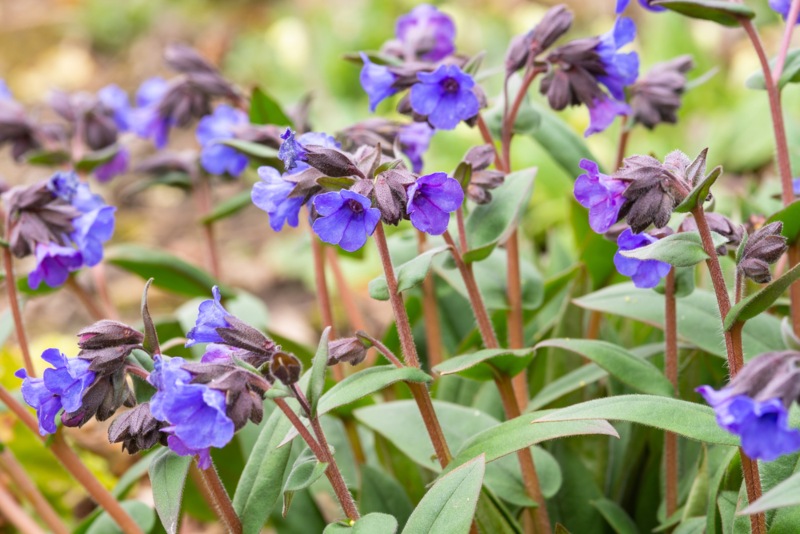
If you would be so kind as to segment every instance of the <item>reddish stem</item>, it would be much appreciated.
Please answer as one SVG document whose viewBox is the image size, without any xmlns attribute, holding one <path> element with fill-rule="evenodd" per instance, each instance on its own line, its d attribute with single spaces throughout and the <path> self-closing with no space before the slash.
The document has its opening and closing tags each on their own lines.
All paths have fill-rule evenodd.
<svg viewBox="0 0 800 534">
<path fill-rule="evenodd" d="M 235 511 L 229 496 L 220 479 L 215 467 L 212 465 L 207 469 L 198 469 L 200 476 L 208 491 L 208 494 L 211 499 L 219 517 L 230 534 L 241 534 L 243 530 L 241 522 Z"/>
<path fill-rule="evenodd" d="M 221 280 L 221 266 L 217 246 L 214 235 L 214 226 L 213 222 L 202 222 L 204 236 L 206 243 L 208 258 L 208 265 L 211 272 L 217 280 Z M 199 212 L 204 216 L 209 214 L 213 208 L 213 203 L 210 185 L 210 178 L 206 176 L 199 176 L 195 181 L 195 186 L 194 190 Z"/>
<path fill-rule="evenodd" d="M 36 372 L 32 360 L 20 308 L 19 303 L 13 266 L 13 259 L 10 250 L 7 246 L 3 246 L 3 259 L 5 274 L 5 284 L 10 307 L 12 312 L 16 335 L 22 354 L 25 368 L 27 375 L 31 377 L 36 377 Z"/>
<path fill-rule="evenodd" d="M 110 295 L 106 274 L 105 265 L 101 262 L 92 268 L 91 271 L 98 295 L 105 308 L 105 316 L 114 320 L 120 321 L 120 314 L 113 302 Z"/>
<path fill-rule="evenodd" d="M 356 335 L 369 341 L 376 349 L 380 353 L 398 368 L 404 368 L 403 364 L 392 351 L 381 342 L 364 331 L 358 331 Z"/>
<path fill-rule="evenodd" d="M 310 234 L 312 250 L 317 299 L 324 328 L 330 326 L 330 339 L 336 339 L 337 335 L 334 321 L 331 301 L 326 278 L 324 246 L 319 240 L 312 230 Z M 344 378 L 344 372 L 341 366 L 332 366 L 333 377 L 337 382 Z"/>
<path fill-rule="evenodd" d="M 427 355 L 430 369 L 443 362 L 441 335 L 441 328 L 435 290 L 435 281 L 432 273 L 429 273 L 425 278 L 422 285 L 423 297 L 423 311 L 425 326 Z M 418 248 L 418 254 L 424 253 L 426 249 L 426 233 L 417 230 Z"/>
<path fill-rule="evenodd" d="M 100 308 L 92 297 L 83 286 L 79 284 L 73 276 L 69 276 L 65 285 L 78 299 L 94 321 L 99 321 L 106 318 L 106 314 Z"/>
<path fill-rule="evenodd" d="M 6 519 L 20 531 L 29 534 L 44 534 L 44 532 L 34 520 L 26 513 L 8 490 L 0 483 L 0 518 Z"/>
<path fill-rule="evenodd" d="M 775 66 L 771 73 L 774 84 L 777 84 L 782 74 L 788 52 L 791 42 L 792 34 L 798 18 L 800 14 L 800 0 L 793 0 L 791 4 L 782 41 L 776 59 Z"/>
<path fill-rule="evenodd" d="M 678 368 L 677 320 L 675 290 L 675 267 L 668 272 L 665 283 L 665 374 L 672 385 L 675 397 L 679 398 L 678 381 Z M 678 460 L 678 438 L 676 434 L 671 432 L 665 432 L 666 513 L 669 518 L 678 510 L 679 465 Z"/>
</svg>

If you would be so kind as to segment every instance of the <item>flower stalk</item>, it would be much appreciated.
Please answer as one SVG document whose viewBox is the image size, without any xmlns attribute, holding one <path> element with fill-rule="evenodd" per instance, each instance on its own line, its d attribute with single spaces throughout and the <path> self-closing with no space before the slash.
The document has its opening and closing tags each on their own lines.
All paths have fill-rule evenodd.
<svg viewBox="0 0 800 534">
<path fill-rule="evenodd" d="M 665 373 L 673 388 L 675 397 L 679 399 L 678 374 L 677 317 L 675 291 L 676 287 L 675 267 L 672 267 L 665 280 Z M 665 466 L 666 482 L 665 486 L 666 514 L 670 518 L 678 509 L 679 464 L 678 459 L 678 439 L 677 434 L 670 432 L 665 432 Z"/>
<path fill-rule="evenodd" d="M 3 261 L 5 274 L 5 282 L 7 295 L 12 314 L 17 339 L 23 358 L 25 369 L 28 375 L 32 377 L 36 376 L 35 370 L 31 356 L 26 333 L 19 304 L 13 265 L 13 260 L 11 252 L 8 246 L 2 246 Z"/>
<path fill-rule="evenodd" d="M 435 282 L 432 275 L 428 275 L 422 283 L 423 301 L 423 311 L 425 326 L 427 355 L 430 368 L 435 367 L 443 362 L 441 335 L 441 328 L 438 311 L 435 289 Z M 418 254 L 424 253 L 426 248 L 426 233 L 417 230 Z"/>
<path fill-rule="evenodd" d="M 213 503 L 218 515 L 229 533 L 234 534 L 242 534 L 242 524 L 233 507 L 231 500 L 220 479 L 216 469 L 213 464 L 207 469 L 202 469 L 198 468 L 199 475 L 206 487 L 209 496 Z"/>
</svg>

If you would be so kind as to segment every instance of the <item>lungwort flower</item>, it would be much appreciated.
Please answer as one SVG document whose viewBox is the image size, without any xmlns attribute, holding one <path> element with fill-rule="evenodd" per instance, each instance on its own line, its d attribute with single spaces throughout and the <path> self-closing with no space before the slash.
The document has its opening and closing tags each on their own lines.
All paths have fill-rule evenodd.
<svg viewBox="0 0 800 534">
<path fill-rule="evenodd" d="M 397 93 L 398 89 L 395 85 L 397 77 L 388 67 L 371 62 L 367 54 L 361 53 L 363 65 L 360 75 L 360 82 L 369 99 L 369 105 L 370 111 L 374 112 L 378 104 L 385 99 Z"/>
<path fill-rule="evenodd" d="M 479 111 L 480 106 L 478 98 L 471 89 L 476 85 L 471 76 L 465 73 L 457 65 L 442 65 L 432 73 L 421 72 L 417 75 L 420 82 L 412 86 L 410 93 L 410 103 L 413 110 L 421 115 L 427 116 L 428 121 L 434 128 L 448 130 L 455 128 L 461 121 L 468 120 L 474 117 Z"/>
<path fill-rule="evenodd" d="M 632 278 L 634 285 L 639 288 L 652 288 L 657 286 L 662 278 L 668 274 L 671 268 L 669 264 L 656 260 L 641 260 L 624 256 L 619 252 L 640 248 L 658 240 L 646 233 L 638 234 L 632 233 L 630 229 L 626 229 L 619 236 L 617 242 L 619 250 L 612 259 L 619 273 Z"/>
<path fill-rule="evenodd" d="M 261 180 L 253 185 L 251 197 L 254 204 L 269 215 L 269 224 L 274 231 L 280 231 L 285 224 L 296 228 L 299 221 L 299 212 L 303 203 L 303 198 L 289 196 L 295 187 L 295 183 L 285 180 L 275 168 L 263 166 L 258 168 L 258 173 Z"/>
<path fill-rule="evenodd" d="M 441 60 L 453 53 L 455 49 L 454 42 L 456 31 L 455 25 L 450 17 L 433 6 L 426 4 L 422 4 L 415 7 L 412 11 L 398 19 L 396 25 L 396 36 L 404 49 L 426 61 L 436 62 Z"/>
<path fill-rule="evenodd" d="M 318 195 L 314 200 L 314 206 L 319 217 L 313 222 L 313 229 L 323 242 L 340 245 L 344 250 L 352 252 L 361 248 L 366 242 L 368 236 L 372 234 L 381 217 L 381 213 L 378 209 L 371 207 L 370 200 L 362 195 L 346 190 L 335 192 L 329 192 Z"/>
<path fill-rule="evenodd" d="M 464 193 L 458 181 L 441 172 L 420 177 L 407 191 L 408 200 L 407 211 L 414 228 L 432 235 L 441 235 L 447 230 L 450 214 L 460 208 L 464 198 Z"/>
<path fill-rule="evenodd" d="M 623 181 L 615 180 L 604 174 L 600 173 L 598 165 L 593 161 L 582 159 L 579 166 L 587 172 L 579 176 L 574 184 L 574 195 L 577 201 L 584 207 L 589 209 L 589 222 L 591 229 L 598 233 L 605 233 L 619 218 L 620 209 L 625 201 L 623 193 L 627 186 Z"/>
<path fill-rule="evenodd" d="M 776 12 L 780 14 L 785 21 L 788 17 L 791 8 L 792 0 L 769 0 L 769 6 Z M 797 20 L 796 19 L 795 23 L 800 23 L 800 13 Z"/>
<path fill-rule="evenodd" d="M 235 177 L 239 176 L 247 166 L 248 161 L 247 157 L 232 147 L 219 143 L 224 140 L 234 138 L 237 127 L 247 125 L 249 122 L 246 114 L 240 110 L 224 104 L 217 107 L 212 115 L 205 116 L 199 122 L 196 133 L 196 137 L 202 148 L 200 159 L 203 168 L 211 174 L 217 175 L 228 174 Z"/>
</svg>

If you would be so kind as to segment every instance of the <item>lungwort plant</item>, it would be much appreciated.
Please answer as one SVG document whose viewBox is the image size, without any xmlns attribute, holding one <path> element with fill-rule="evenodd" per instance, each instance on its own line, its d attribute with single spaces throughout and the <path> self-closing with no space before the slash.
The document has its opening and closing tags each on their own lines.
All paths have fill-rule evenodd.
<svg viewBox="0 0 800 534">
<path fill-rule="evenodd" d="M 220 523 L 228 532 L 423 533 L 800 533 L 800 224 L 781 95 L 800 79 L 798 53 L 789 49 L 800 0 L 768 2 L 788 23 L 775 59 L 770 63 L 746 3 L 717 0 L 617 1 L 614 23 L 602 35 L 586 36 L 572 29 L 573 13 L 562 4 L 549 9 L 535 26 L 509 43 L 503 66 L 484 66 L 484 55 L 467 56 L 455 48 L 456 26 L 448 11 L 420 4 L 397 20 L 394 35 L 377 50 L 348 55 L 373 111 L 381 114 L 330 132 L 314 131 L 307 101 L 286 109 L 259 87 L 245 91 L 188 46 L 170 46 L 164 56 L 175 77 L 144 80 L 133 98 L 113 84 L 95 93 L 52 93 L 53 123 L 18 103 L 3 84 L 0 94 L 0 139 L 37 179 L 4 192 L 4 285 L 23 365 L 15 374 L 18 391 L 0 389 L 3 405 L 42 442 L 97 506 L 82 522 L 54 510 L 13 452 L 15 439 L 0 452 L 0 511 L 22 532 L 34 532 L 40 520 L 53 532 L 189 532 L 198 521 Z M 713 164 L 719 147 L 709 138 L 700 152 L 679 144 L 666 153 L 628 154 L 629 138 L 678 120 L 685 92 L 706 90 L 690 56 L 679 56 L 643 71 L 636 47 L 636 18 L 683 16 L 743 32 L 762 68 L 747 81 L 770 106 L 781 195 L 760 212 L 727 209 L 732 176 Z M 235 287 L 241 279 L 215 234 L 215 225 L 253 205 L 260 210 L 259 236 L 301 226 L 311 252 L 321 335 L 315 348 L 274 333 L 258 298 Z M 113 237 L 117 211 L 97 193 L 100 184 L 132 171 L 148 175 L 142 187 L 178 185 L 194 199 L 207 268 Z M 532 139 L 575 181 L 567 229 L 532 228 L 529 211 L 537 168 L 515 168 L 512 148 L 524 138 Z M 77 348 L 31 353 L 22 308 L 33 297 L 46 299 L 64 286 L 96 321 L 77 332 Z M 110 492 L 74 449 L 83 426 L 103 428 L 111 443 L 137 458 Z M 585 136 L 599 136 L 619 122 L 615 162 L 602 164 L 558 112 L 577 105 L 589 111 Z M 107 286 L 107 267 L 136 274 L 144 283 L 139 316 L 123 321 Z M 429 145 L 458 127 L 473 143 L 453 169 L 428 168 Z M 367 300 L 343 263 L 381 268 L 368 286 L 369 298 L 390 303 L 392 321 L 363 316 Z M 150 286 L 193 300 L 162 316 L 151 316 Z M 175 129 L 195 128 L 197 150 L 171 148 Z M 129 493 L 147 477 L 153 494 L 149 504 Z M 216 188 L 226 182 L 241 193 L 215 205 Z M 30 502 L 18 503 L 9 486 Z"/>
</svg>

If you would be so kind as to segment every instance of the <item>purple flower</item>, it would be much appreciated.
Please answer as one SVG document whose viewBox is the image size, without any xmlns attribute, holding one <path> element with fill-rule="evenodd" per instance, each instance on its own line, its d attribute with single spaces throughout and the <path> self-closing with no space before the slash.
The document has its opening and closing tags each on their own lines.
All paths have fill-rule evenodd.
<svg viewBox="0 0 800 534">
<path fill-rule="evenodd" d="M 435 131 L 427 123 L 421 122 L 415 122 L 400 128 L 397 138 L 401 150 L 409 159 L 412 165 L 412 169 L 414 173 L 421 173 L 423 168 L 423 163 L 422 155 L 427 151 L 432 137 Z"/>
<path fill-rule="evenodd" d="M 757 401 L 744 394 L 735 394 L 730 387 L 717 391 L 709 386 L 702 386 L 696 389 L 716 412 L 718 424 L 726 430 L 740 436 L 745 453 L 751 458 L 770 461 L 782 455 L 800 450 L 800 430 L 788 428 L 788 413 L 782 402 L 776 398 L 764 401 Z"/>
<path fill-rule="evenodd" d="M 204 354 L 201 359 L 201 363 L 229 363 L 232 361 L 232 357 L 237 351 L 237 350 L 227 345 L 211 343 L 206 346 Z"/>
<path fill-rule="evenodd" d="M 114 116 L 114 120 L 119 131 L 124 132 L 128 131 L 131 126 L 131 108 L 128 95 L 125 91 L 115 84 L 111 84 L 99 90 L 97 96 L 104 105 L 113 111 Z"/>
<path fill-rule="evenodd" d="M 172 440 L 168 439 L 168 444 L 172 450 L 181 455 L 199 454 L 201 461 L 206 460 L 210 463 L 210 459 L 206 456 L 210 447 L 223 447 L 232 439 L 234 432 L 234 423 L 226 414 L 225 393 L 202 384 L 191 384 L 192 374 L 181 368 L 185 361 L 181 358 L 173 358 L 166 360 L 157 354 L 154 360 L 154 371 L 147 380 L 157 389 L 150 402 L 151 414 L 157 419 L 170 424 L 161 430 L 171 435 Z"/>
<path fill-rule="evenodd" d="M 57 349 L 52 348 L 42 352 L 42 359 L 54 366 L 45 370 L 42 378 L 29 377 L 23 368 L 14 375 L 23 379 L 22 394 L 26 403 L 36 409 L 39 422 L 39 429 L 41 436 L 56 432 L 55 417 L 62 408 L 68 413 L 78 411 L 82 405 L 82 398 L 85 391 L 95 381 L 95 373 L 89 370 L 90 362 L 79 358 L 68 358 Z"/>
<path fill-rule="evenodd" d="M 68 203 L 83 213 L 87 213 L 93 210 L 106 206 L 101 196 L 92 193 L 88 184 L 81 182 L 75 172 L 71 171 L 58 171 L 49 180 L 47 187 L 54 195 Z"/>
<path fill-rule="evenodd" d="M 158 109 L 161 98 L 167 93 L 168 83 L 160 77 L 153 77 L 142 83 L 136 94 L 136 102 L 137 108 L 132 111 L 130 116 L 131 124 L 131 130 L 141 137 L 147 139 L 152 139 L 156 148 L 164 148 L 167 143 L 170 129 L 172 122 L 167 118 L 161 116 Z"/>
<path fill-rule="evenodd" d="M 624 87 L 633 84 L 638 76 L 639 64 L 639 57 L 635 52 L 621 53 L 617 50 L 632 42 L 636 34 L 636 26 L 630 18 L 620 17 L 615 22 L 614 28 L 599 38 L 600 42 L 596 49 L 598 55 L 603 65 L 605 74 L 597 76 L 597 80 L 606 87 L 614 98 L 621 101 L 625 100 Z"/>
<path fill-rule="evenodd" d="M 199 122 L 196 133 L 197 139 L 202 146 L 201 157 L 201 163 L 204 169 L 211 174 L 220 175 L 227 173 L 232 176 L 239 176 L 247 166 L 248 161 L 247 157 L 231 147 L 219 143 L 217 141 L 234 138 L 237 126 L 249 123 L 247 115 L 242 111 L 227 105 L 220 105 L 214 110 L 213 114 L 203 117 Z"/>
<path fill-rule="evenodd" d="M 281 137 L 284 141 L 279 148 L 278 158 L 283 162 L 287 172 L 291 171 L 296 168 L 299 162 L 304 162 L 306 158 L 306 152 L 303 146 L 295 137 L 295 133 L 288 127 Z"/>
<path fill-rule="evenodd" d="M 388 67 L 371 62 L 364 52 L 360 53 L 363 62 L 363 66 L 360 75 L 360 82 L 369 99 L 370 112 L 374 112 L 378 104 L 386 98 L 397 93 L 399 91 L 393 86 L 398 77 L 390 71 Z"/>
<path fill-rule="evenodd" d="M 84 265 L 93 266 L 99 263 L 103 256 L 103 244 L 112 237 L 115 225 L 115 206 L 102 206 L 73 219 L 75 230 L 70 237 L 80 252 Z"/>
<path fill-rule="evenodd" d="M 271 228 L 275 231 L 280 231 L 285 224 L 297 228 L 300 209 L 303 203 L 303 197 L 293 198 L 288 197 L 296 184 L 283 179 L 278 171 L 271 167 L 262 166 L 257 170 L 261 180 L 253 185 L 251 196 L 253 203 L 268 214 Z"/>
<path fill-rule="evenodd" d="M 613 122 L 616 116 L 630 115 L 631 110 L 628 104 L 609 98 L 599 98 L 589 105 L 590 119 L 589 127 L 584 132 L 585 137 L 601 132 L 608 128 Z"/>
<path fill-rule="evenodd" d="M 216 331 L 217 328 L 226 328 L 230 326 L 225 317 L 233 316 L 221 305 L 221 295 L 218 286 L 212 288 L 213 299 L 203 301 L 199 306 L 198 316 L 195 325 L 188 333 L 186 346 L 188 347 L 198 343 L 223 343 L 224 341 Z"/>
<path fill-rule="evenodd" d="M 652 5 L 652 0 L 638 0 L 641 6 L 649 10 L 654 12 L 658 12 L 665 11 L 666 8 L 656 5 Z M 616 13 L 619 14 L 623 12 L 629 4 L 630 0 L 617 0 Z"/>
<path fill-rule="evenodd" d="M 13 96 L 5 81 L 2 79 L 0 79 L 0 100 L 13 100 Z"/>
<path fill-rule="evenodd" d="M 433 73 L 420 72 L 417 76 L 421 83 L 413 85 L 410 92 L 410 105 L 415 112 L 428 117 L 428 121 L 434 128 L 448 130 L 453 129 L 463 120 L 467 120 L 475 116 L 479 110 L 479 102 L 477 97 L 471 90 L 475 83 L 471 76 L 465 73 L 457 65 L 442 65 Z"/>
<path fill-rule="evenodd" d="M 352 252 L 361 248 L 366 242 L 368 236 L 372 234 L 381 216 L 379 210 L 371 207 L 370 199 L 345 189 L 340 191 L 324 193 L 315 197 L 314 206 L 319 216 L 313 223 L 313 229 L 323 242 L 337 244 L 346 251 Z"/>
<path fill-rule="evenodd" d="M 793 192 L 794 196 L 800 196 L 800 178 L 794 178 L 792 182 L 793 188 Z"/>
<path fill-rule="evenodd" d="M 623 256 L 620 251 L 637 249 L 657 241 L 657 239 L 645 233 L 633 234 L 628 227 L 619 236 L 617 242 L 619 250 L 612 259 L 619 273 L 632 278 L 635 286 L 639 288 L 652 288 L 657 286 L 662 278 L 667 275 L 671 268 L 669 264 L 656 260 L 640 260 Z"/>
<path fill-rule="evenodd" d="M 210 453 L 210 448 L 193 449 L 186 445 L 186 443 L 179 437 L 175 434 L 167 436 L 167 445 L 171 450 L 180 456 L 197 456 L 197 464 L 199 468 L 204 470 L 210 468 L 212 465 L 212 459 Z"/>
<path fill-rule="evenodd" d="M 619 219 L 619 212 L 625 201 L 623 193 L 627 186 L 623 181 L 615 180 L 604 174 L 600 173 L 598 166 L 595 162 L 583 158 L 579 166 L 587 172 L 577 178 L 574 187 L 574 195 L 577 201 L 584 207 L 589 209 L 589 222 L 591 229 L 598 233 L 605 233 Z"/>
<path fill-rule="evenodd" d="M 789 13 L 791 6 L 791 0 L 769 0 L 769 5 L 771 8 L 782 16 L 785 21 L 789 15 Z M 794 23 L 800 23 L 800 15 L 798 15 L 798 20 Z"/>
<path fill-rule="evenodd" d="M 53 242 L 37 244 L 35 252 L 36 266 L 28 275 L 28 284 L 33 289 L 37 289 L 43 280 L 50 287 L 58 287 L 65 283 L 71 272 L 80 268 L 84 262 L 80 251 L 70 247 L 61 246 Z"/>
<path fill-rule="evenodd" d="M 102 183 L 107 182 L 116 176 L 125 173 L 129 165 L 130 155 L 127 148 L 121 147 L 117 152 L 110 160 L 94 169 L 94 174 L 98 181 Z"/>
<path fill-rule="evenodd" d="M 432 235 L 441 235 L 446 231 L 451 213 L 461 207 L 464 196 L 461 186 L 457 180 L 448 177 L 446 173 L 439 172 L 420 177 L 407 191 L 408 200 L 407 211 L 414 228 Z"/>
<path fill-rule="evenodd" d="M 431 5 L 423 4 L 417 6 L 409 13 L 398 18 L 396 25 L 396 36 L 403 44 L 405 49 L 409 49 L 421 53 L 421 57 L 427 61 L 436 62 L 453 53 L 455 48 L 454 43 L 456 28 L 451 18 Z"/>
</svg>

